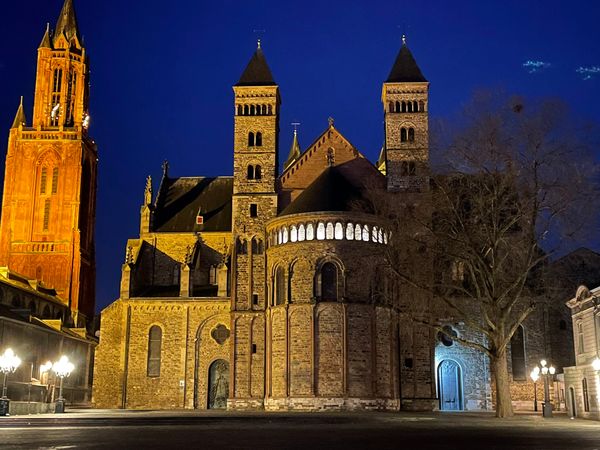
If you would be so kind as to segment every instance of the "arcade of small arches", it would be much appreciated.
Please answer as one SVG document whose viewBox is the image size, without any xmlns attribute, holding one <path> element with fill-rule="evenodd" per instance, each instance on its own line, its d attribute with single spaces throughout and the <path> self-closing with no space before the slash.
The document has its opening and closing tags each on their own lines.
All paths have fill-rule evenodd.
<svg viewBox="0 0 600 450">
<path fill-rule="evenodd" d="M 419 101 L 413 100 L 415 101 L 390 101 L 388 105 L 388 112 L 393 113 L 403 113 L 410 112 L 408 113 L 417 112 L 425 112 L 425 103 L 423 100 Z"/>
<path fill-rule="evenodd" d="M 283 226 L 270 232 L 268 238 L 269 245 L 274 246 L 289 243 L 317 240 L 342 240 L 372 242 L 382 244 L 387 244 L 388 240 L 388 233 L 384 231 L 381 227 L 375 226 L 356 224 L 350 222 L 346 223 L 338 222 L 310 222 L 287 226 Z"/>
<path fill-rule="evenodd" d="M 236 112 L 238 116 L 260 116 L 273 115 L 273 110 L 272 105 L 257 105 L 251 104 L 253 105 L 237 105 Z"/>
</svg>

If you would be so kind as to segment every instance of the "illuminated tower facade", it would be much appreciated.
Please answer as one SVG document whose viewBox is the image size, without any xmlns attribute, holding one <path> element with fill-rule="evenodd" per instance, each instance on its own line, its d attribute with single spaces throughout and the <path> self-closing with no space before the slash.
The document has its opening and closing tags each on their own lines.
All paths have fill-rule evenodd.
<svg viewBox="0 0 600 450">
<path fill-rule="evenodd" d="M 38 51 L 37 70 L 32 124 L 28 125 L 22 100 L 9 133 L 0 228 L 0 265 L 41 282 L 47 287 L 54 288 L 71 310 L 71 318 L 62 318 L 76 326 L 83 326 L 94 316 L 95 298 L 95 249 L 94 236 L 97 164 L 97 147 L 88 134 L 89 119 L 88 108 L 89 67 L 87 54 L 80 35 L 72 0 L 65 0 L 54 33 L 47 27 Z"/>
<path fill-rule="evenodd" d="M 265 223 L 278 214 L 277 191 L 279 112 L 280 102 L 279 89 L 273 78 L 259 43 L 258 47 L 234 89 L 235 98 L 234 135 L 234 180 L 232 206 L 232 228 L 235 244 L 233 255 L 234 268 L 231 310 L 234 341 L 232 359 L 233 368 L 230 389 L 230 407 L 253 407 L 262 406 L 265 389 L 265 319 L 267 278 L 265 255 Z"/>
<path fill-rule="evenodd" d="M 429 170 L 428 92 L 429 84 L 423 75 L 406 43 L 406 39 L 403 35 L 402 45 L 387 80 L 383 83 L 382 96 L 385 119 L 385 144 L 378 164 L 380 169 L 387 174 L 389 191 L 407 191 L 418 192 L 426 189 Z"/>
</svg>

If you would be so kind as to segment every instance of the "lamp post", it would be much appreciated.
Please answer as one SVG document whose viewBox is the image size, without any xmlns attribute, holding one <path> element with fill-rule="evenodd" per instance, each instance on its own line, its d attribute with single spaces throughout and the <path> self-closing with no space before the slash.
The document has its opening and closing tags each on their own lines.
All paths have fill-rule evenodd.
<svg viewBox="0 0 600 450">
<path fill-rule="evenodd" d="M 9 414 L 9 407 L 10 401 L 7 397 L 7 378 L 9 373 L 14 373 L 21 363 L 21 360 L 14 353 L 12 349 L 8 348 L 0 358 L 0 370 L 3 374 L 2 398 L 0 398 L 0 416 L 5 416 Z"/>
<path fill-rule="evenodd" d="M 63 381 L 64 378 L 69 376 L 74 369 L 74 365 L 69 361 L 67 356 L 62 356 L 59 360 L 52 365 L 52 368 L 55 373 L 60 379 L 59 397 L 56 404 L 55 413 L 64 413 L 65 407 L 65 399 L 62 397 Z"/>
<path fill-rule="evenodd" d="M 592 362 L 592 367 L 594 371 L 599 372 L 600 372 L 600 358 L 598 357 L 596 357 Z"/>
<path fill-rule="evenodd" d="M 537 389 L 537 381 L 539 378 L 539 367 L 536 366 L 532 371 L 530 374 L 530 376 L 533 382 L 534 386 L 534 411 L 537 412 L 538 410 Z"/>
<path fill-rule="evenodd" d="M 546 360 L 541 360 L 540 362 L 541 368 L 537 366 L 532 370 L 532 375 L 535 373 L 538 377 L 540 373 L 543 377 L 544 383 L 544 400 L 542 408 L 543 413 L 543 417 L 547 418 L 552 417 L 552 405 L 550 401 L 549 382 L 549 377 L 554 375 L 556 370 L 552 365 L 548 366 Z"/>
</svg>

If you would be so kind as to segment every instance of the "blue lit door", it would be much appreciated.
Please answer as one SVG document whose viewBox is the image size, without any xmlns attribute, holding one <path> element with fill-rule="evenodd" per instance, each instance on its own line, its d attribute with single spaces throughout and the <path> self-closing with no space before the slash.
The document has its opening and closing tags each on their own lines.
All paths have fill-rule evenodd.
<svg viewBox="0 0 600 450">
<path fill-rule="evenodd" d="M 438 365 L 438 390 L 440 405 L 440 410 L 447 411 L 458 411 L 463 409 L 462 394 L 462 380 L 460 367 L 455 361 L 445 360 Z"/>
</svg>

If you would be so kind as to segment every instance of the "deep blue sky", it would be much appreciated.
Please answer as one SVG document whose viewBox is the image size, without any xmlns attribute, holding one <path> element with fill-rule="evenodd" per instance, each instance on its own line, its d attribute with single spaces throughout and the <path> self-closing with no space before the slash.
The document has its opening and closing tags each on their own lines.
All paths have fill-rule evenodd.
<svg viewBox="0 0 600 450">
<path fill-rule="evenodd" d="M 226 1 L 210 2 L 194 0 L 95 1 L 75 0 L 79 23 L 91 60 L 91 134 L 100 146 L 97 224 L 98 310 L 117 298 L 126 238 L 138 236 L 139 215 L 146 175 L 152 174 L 157 189 L 163 159 L 169 159 L 172 176 L 201 175 L 228 175 L 232 174 L 233 86 L 255 49 L 258 29 L 262 31 L 263 48 L 283 98 L 281 124 L 281 161 L 287 156 L 292 136 L 291 121 L 301 121 L 300 142 L 304 149 L 327 125 L 328 115 L 335 118 L 336 127 L 366 156 L 376 160 L 382 141 L 381 83 L 385 80 L 400 46 L 400 35 L 406 30 L 409 46 L 430 83 L 430 110 L 433 117 L 449 115 L 467 101 L 473 89 L 490 87 L 531 96 L 560 96 L 584 117 L 600 123 L 600 73 L 585 81 L 576 68 L 600 66 L 600 1 L 583 1 L 402 1 Z M 7 2 L 2 8 L 3 24 L 0 45 L 0 129 L 8 133 L 21 95 L 25 96 L 27 115 L 31 118 L 37 49 L 48 21 L 53 28 L 63 0 L 32 0 L 25 2 Z M 551 65 L 531 74 L 523 65 L 529 59 Z"/>
</svg>

